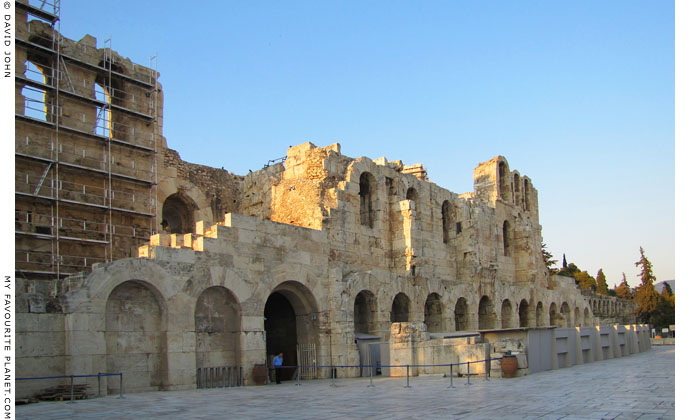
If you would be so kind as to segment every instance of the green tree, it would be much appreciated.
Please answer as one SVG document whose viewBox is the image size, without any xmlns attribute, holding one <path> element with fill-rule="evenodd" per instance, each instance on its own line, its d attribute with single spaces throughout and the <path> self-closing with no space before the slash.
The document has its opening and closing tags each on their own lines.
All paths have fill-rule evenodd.
<svg viewBox="0 0 690 420">
<path fill-rule="evenodd" d="M 581 272 L 581 271 L 574 263 L 570 263 L 565 267 L 560 270 L 559 269 L 558 275 L 560 275 L 570 277 L 575 277 L 575 274 Z"/>
<path fill-rule="evenodd" d="M 602 269 L 599 269 L 596 278 L 596 290 L 597 294 L 604 295 L 604 296 L 608 295 L 608 285 L 606 281 L 606 278 L 604 274 Z"/>
<path fill-rule="evenodd" d="M 629 285 L 627 282 L 627 279 L 625 273 L 623 273 L 623 278 L 621 284 L 615 288 L 615 292 L 618 297 L 624 299 L 633 299 L 633 295 Z"/>
<path fill-rule="evenodd" d="M 590 289 L 592 290 L 596 290 L 596 280 L 586 271 L 577 271 L 573 276 L 577 282 L 579 287 L 584 290 Z"/>
<path fill-rule="evenodd" d="M 553 255 L 546 249 L 546 244 L 542 242 L 541 249 L 542 256 L 545 264 L 548 271 L 550 275 L 556 274 L 558 270 L 555 267 L 557 260 L 553 259 Z"/>
<path fill-rule="evenodd" d="M 633 300 L 637 305 L 635 313 L 639 321 L 643 323 L 650 323 L 652 316 L 657 308 L 661 298 L 660 294 L 655 290 L 654 285 L 655 277 L 652 270 L 652 264 L 645 255 L 642 247 L 640 247 L 640 252 L 641 256 L 639 261 L 634 264 L 638 267 L 642 267 L 639 276 L 641 279 L 641 284 L 634 289 Z"/>
</svg>

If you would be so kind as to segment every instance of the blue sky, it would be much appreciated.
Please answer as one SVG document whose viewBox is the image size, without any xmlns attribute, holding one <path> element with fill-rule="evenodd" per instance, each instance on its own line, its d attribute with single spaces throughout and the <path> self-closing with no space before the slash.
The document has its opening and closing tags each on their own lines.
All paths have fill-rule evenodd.
<svg viewBox="0 0 690 420">
<path fill-rule="evenodd" d="M 424 164 L 432 181 L 457 193 L 472 191 L 472 171 L 477 164 L 500 154 L 507 158 L 511 167 L 530 177 L 539 192 L 540 218 L 547 247 L 560 260 L 562 254 L 593 275 L 602 267 L 611 286 L 620 282 L 623 271 L 632 285 L 639 283 L 635 263 L 643 246 L 659 280 L 674 279 L 674 3 L 670 1 L 469 1 L 215 2 L 198 3 L 167 1 L 136 1 L 100 2 L 63 0 L 61 29 L 64 35 L 77 40 L 87 33 L 97 37 L 99 48 L 109 36 L 116 51 L 145 66 L 156 52 L 164 95 L 164 136 L 185 160 L 227 169 L 241 175 L 285 154 L 287 147 L 309 141 L 321 146 L 339 141 L 344 155 L 378 157 Z"/>
</svg>

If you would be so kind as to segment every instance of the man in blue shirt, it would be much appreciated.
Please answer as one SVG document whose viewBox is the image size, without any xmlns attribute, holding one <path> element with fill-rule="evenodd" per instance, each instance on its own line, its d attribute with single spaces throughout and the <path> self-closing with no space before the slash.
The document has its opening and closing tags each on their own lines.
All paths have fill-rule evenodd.
<svg viewBox="0 0 690 420">
<path fill-rule="evenodd" d="M 281 377 L 282 369 L 281 369 L 283 362 L 283 354 L 282 352 L 273 358 L 273 365 L 275 374 L 276 384 L 280 384 L 282 382 L 280 381 Z"/>
</svg>

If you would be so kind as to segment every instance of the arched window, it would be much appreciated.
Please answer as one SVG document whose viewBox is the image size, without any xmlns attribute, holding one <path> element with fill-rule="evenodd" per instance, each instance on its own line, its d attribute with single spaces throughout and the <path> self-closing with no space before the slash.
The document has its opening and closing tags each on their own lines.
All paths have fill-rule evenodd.
<svg viewBox="0 0 690 420">
<path fill-rule="evenodd" d="M 354 322 L 355 332 L 358 332 L 368 334 L 374 334 L 376 327 L 376 299 L 372 292 L 368 290 L 363 290 L 357 294 L 354 306 Z"/>
<path fill-rule="evenodd" d="M 480 330 L 483 329 L 491 329 L 495 328 L 495 321 L 496 317 L 495 313 L 493 309 L 493 304 L 488 296 L 483 296 L 479 302 L 479 306 L 478 315 L 479 321 L 478 325 Z"/>
<path fill-rule="evenodd" d="M 524 207 L 526 211 L 530 211 L 530 203 L 529 198 L 530 188 L 529 190 L 530 184 L 529 182 L 526 178 L 524 181 L 523 193 L 524 201 Z"/>
<path fill-rule="evenodd" d="M 551 326 L 555 326 L 557 322 L 558 315 L 557 311 L 557 307 L 556 303 L 552 303 L 550 306 L 549 311 L 549 325 Z"/>
<path fill-rule="evenodd" d="M 43 121 L 47 121 L 48 109 L 49 105 L 46 90 L 41 89 L 36 87 L 27 85 L 22 88 L 21 94 L 24 98 L 24 115 L 33 118 Z M 43 74 L 43 69 L 39 67 L 31 61 L 27 61 L 25 75 L 27 79 L 43 84 L 47 84 L 47 77 Z"/>
<path fill-rule="evenodd" d="M 522 197 L 521 188 L 521 184 L 519 174 L 515 173 L 513 178 L 514 194 L 514 202 L 516 207 L 520 206 L 524 206 Z"/>
<path fill-rule="evenodd" d="M 538 302 L 537 306 L 536 307 L 536 321 L 537 327 L 545 326 L 547 325 L 546 323 L 543 304 L 542 302 Z"/>
<path fill-rule="evenodd" d="M 181 194 L 177 193 L 168 197 L 165 201 L 163 205 L 162 215 L 163 219 L 161 225 L 162 229 L 167 233 L 173 233 L 177 234 L 184 233 L 191 233 L 194 229 L 194 212 L 195 206 L 193 202 Z"/>
<path fill-rule="evenodd" d="M 94 128 L 94 133 L 101 136 L 112 138 L 112 116 L 110 107 L 111 101 L 111 96 L 100 84 L 96 83 L 94 85 L 95 99 L 102 103 L 102 104 L 97 107 L 97 111 L 96 120 Z"/>
<path fill-rule="evenodd" d="M 462 297 L 457 300 L 454 313 L 455 315 L 455 331 L 463 331 L 468 329 L 468 323 L 467 302 L 465 298 Z"/>
<path fill-rule="evenodd" d="M 506 162 L 500 161 L 498 169 L 498 180 L 499 198 L 505 201 L 509 201 L 511 192 L 510 183 L 510 179 L 508 175 L 508 168 Z"/>
<path fill-rule="evenodd" d="M 455 218 L 454 211 L 452 204 L 447 200 L 445 200 L 442 205 L 442 219 L 443 241 L 446 244 L 450 238 L 453 224 Z"/>
<path fill-rule="evenodd" d="M 512 328 L 512 305 L 509 299 L 505 299 L 502 303 L 501 312 L 501 328 Z"/>
<path fill-rule="evenodd" d="M 439 332 L 443 331 L 443 310 L 440 296 L 436 293 L 431 293 L 427 298 L 425 304 L 425 323 L 429 332 Z"/>
<path fill-rule="evenodd" d="M 360 186 L 359 197 L 360 195 L 360 219 L 361 225 L 367 226 L 373 229 L 374 223 L 374 202 L 376 186 L 375 179 L 372 174 L 365 172 L 361 174 L 359 182 Z"/>
<path fill-rule="evenodd" d="M 505 256 L 509 256 L 510 254 L 509 244 L 510 242 L 510 225 L 508 221 L 506 220 L 503 224 L 502 230 L 503 248 L 503 255 Z"/>
<path fill-rule="evenodd" d="M 391 314 L 391 322 L 409 322 L 409 313 L 410 299 L 403 293 L 398 293 L 395 297 L 393 302 Z"/>
<path fill-rule="evenodd" d="M 529 325 L 529 306 L 528 302 L 524 299 L 522 299 L 519 305 L 518 311 L 519 317 L 519 326 L 522 327 L 528 327 Z"/>
</svg>

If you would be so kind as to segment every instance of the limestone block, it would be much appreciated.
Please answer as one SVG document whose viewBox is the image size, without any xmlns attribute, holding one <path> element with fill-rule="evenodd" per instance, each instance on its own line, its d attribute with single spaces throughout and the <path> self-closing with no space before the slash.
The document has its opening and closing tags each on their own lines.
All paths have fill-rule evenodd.
<svg viewBox="0 0 690 420">
<path fill-rule="evenodd" d="M 20 354 L 25 357 L 63 356 L 65 347 L 65 337 L 63 332 L 31 332 L 27 333 L 18 331 L 16 334 L 17 349 L 15 354 Z"/>
<path fill-rule="evenodd" d="M 150 239 L 150 245 L 155 246 L 160 246 L 165 247 L 170 246 L 170 235 L 165 233 L 159 233 L 161 234 L 156 234 L 151 236 Z"/>
</svg>

